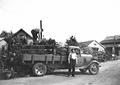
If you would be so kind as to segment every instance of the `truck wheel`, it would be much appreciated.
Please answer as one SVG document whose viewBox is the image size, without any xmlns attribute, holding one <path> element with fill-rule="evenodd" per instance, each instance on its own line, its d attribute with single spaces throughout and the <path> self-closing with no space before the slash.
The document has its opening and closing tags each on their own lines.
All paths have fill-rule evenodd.
<svg viewBox="0 0 120 85">
<path fill-rule="evenodd" d="M 10 79 L 12 77 L 12 73 L 10 72 L 6 72 L 5 74 L 4 72 L 5 78 L 6 79 Z"/>
<path fill-rule="evenodd" d="M 99 68 L 98 64 L 94 63 L 92 63 L 89 67 L 89 72 L 91 75 L 95 75 L 99 72 Z"/>
<path fill-rule="evenodd" d="M 47 70 L 47 68 L 45 64 L 41 63 L 36 63 L 33 67 L 33 74 L 37 76 L 42 76 L 46 74 Z"/>
</svg>

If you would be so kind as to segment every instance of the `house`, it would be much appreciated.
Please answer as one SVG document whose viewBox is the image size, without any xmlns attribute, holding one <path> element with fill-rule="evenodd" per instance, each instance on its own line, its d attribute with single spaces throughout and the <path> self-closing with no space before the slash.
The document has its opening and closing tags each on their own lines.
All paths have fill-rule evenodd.
<svg viewBox="0 0 120 85">
<path fill-rule="evenodd" d="M 7 46 L 7 42 L 3 39 L 5 38 L 0 38 L 0 58 L 1 56 L 2 47 L 4 46 Z"/>
<path fill-rule="evenodd" d="M 24 36 L 25 37 L 27 38 L 25 39 L 33 39 L 29 34 L 22 29 L 18 30 L 16 33 L 15 32 L 11 38 L 20 38 Z"/>
<path fill-rule="evenodd" d="M 95 40 L 91 40 L 89 41 L 81 42 L 80 45 L 85 45 L 83 46 L 92 48 L 93 51 L 101 51 L 105 52 L 105 47 L 100 43 Z"/>
<path fill-rule="evenodd" d="M 26 39 L 28 43 L 33 42 L 33 38 L 26 32 L 22 29 L 19 30 L 11 36 L 11 40 L 12 39 L 16 38 L 19 42 L 21 39 L 21 38 L 25 38 Z"/>
<path fill-rule="evenodd" d="M 103 40 L 100 42 L 103 46 L 104 44 L 104 48 L 105 47 L 107 52 L 110 54 L 114 54 L 118 56 L 120 56 L 120 35 L 116 35 L 112 36 L 108 36 Z"/>
</svg>

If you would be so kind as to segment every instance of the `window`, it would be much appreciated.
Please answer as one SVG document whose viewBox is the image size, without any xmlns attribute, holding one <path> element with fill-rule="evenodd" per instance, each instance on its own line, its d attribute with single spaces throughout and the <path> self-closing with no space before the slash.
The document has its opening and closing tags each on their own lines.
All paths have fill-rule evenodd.
<svg viewBox="0 0 120 85">
<path fill-rule="evenodd" d="M 92 47 L 93 51 L 98 51 L 99 48 L 93 48 Z"/>
</svg>

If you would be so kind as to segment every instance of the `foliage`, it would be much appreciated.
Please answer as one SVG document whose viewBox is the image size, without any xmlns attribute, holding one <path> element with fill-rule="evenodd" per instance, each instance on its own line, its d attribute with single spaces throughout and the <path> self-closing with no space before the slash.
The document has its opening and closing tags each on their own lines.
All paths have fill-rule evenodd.
<svg viewBox="0 0 120 85">
<path fill-rule="evenodd" d="M 13 34 L 12 30 L 11 32 L 3 31 L 2 31 L 0 35 L 1 38 L 8 38 L 12 36 Z"/>
<path fill-rule="evenodd" d="M 55 39 L 50 38 L 47 40 L 48 39 L 44 39 L 38 44 L 41 45 L 54 45 L 55 47 L 56 43 Z"/>
<path fill-rule="evenodd" d="M 78 43 L 75 37 L 71 36 L 67 41 L 66 39 L 66 43 L 67 45 L 78 46 Z"/>
<path fill-rule="evenodd" d="M 79 48 L 80 46 L 81 51 L 83 51 L 83 53 L 88 54 L 92 54 L 93 51 L 92 48 L 88 47 L 87 45 L 83 43 L 79 43 Z"/>
</svg>

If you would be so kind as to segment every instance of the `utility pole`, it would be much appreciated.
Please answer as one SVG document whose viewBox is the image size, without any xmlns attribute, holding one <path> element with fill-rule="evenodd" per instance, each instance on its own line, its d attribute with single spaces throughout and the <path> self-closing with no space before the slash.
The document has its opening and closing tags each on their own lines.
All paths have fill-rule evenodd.
<svg viewBox="0 0 120 85">
<path fill-rule="evenodd" d="M 43 30 L 42 25 L 42 20 L 40 20 L 40 27 L 39 32 L 39 36 L 38 39 L 40 43 L 42 39 L 42 34 Z"/>
</svg>

